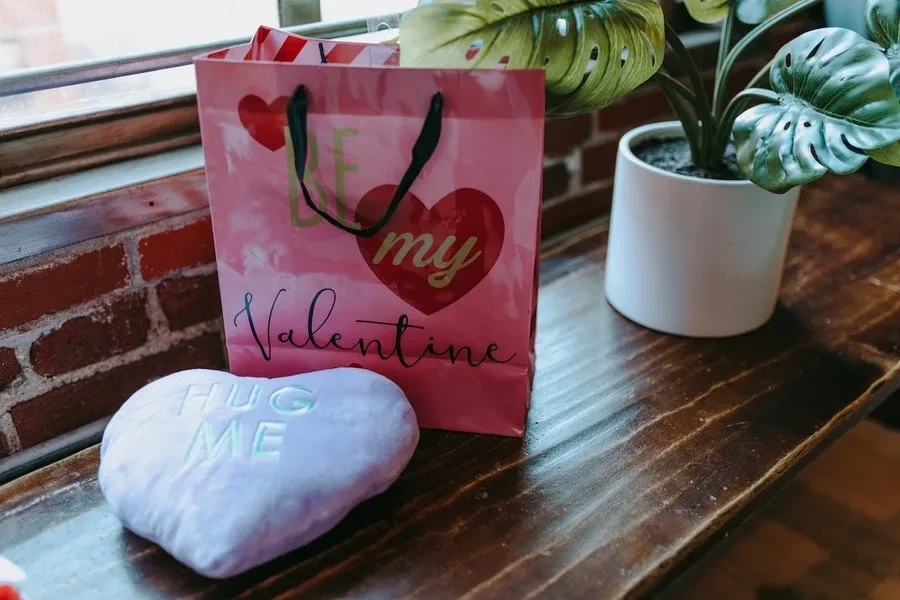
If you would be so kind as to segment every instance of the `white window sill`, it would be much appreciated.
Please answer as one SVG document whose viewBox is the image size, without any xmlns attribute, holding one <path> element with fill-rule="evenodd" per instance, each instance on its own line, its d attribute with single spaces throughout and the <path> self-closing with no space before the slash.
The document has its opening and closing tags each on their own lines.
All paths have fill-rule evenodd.
<svg viewBox="0 0 900 600">
<path fill-rule="evenodd" d="M 51 210 L 65 204 L 120 189 L 145 183 L 203 167 L 203 153 L 200 145 L 165 152 L 151 156 L 128 160 L 44 181 L 23 185 L 0 191 L 0 222 L 32 213 Z"/>
<path fill-rule="evenodd" d="M 205 208 L 208 204 L 201 146 L 196 145 L 151 156 L 135 159 L 0 191 L 0 261 L 2 265 L 92 239 L 113 234 L 160 220 Z"/>
</svg>

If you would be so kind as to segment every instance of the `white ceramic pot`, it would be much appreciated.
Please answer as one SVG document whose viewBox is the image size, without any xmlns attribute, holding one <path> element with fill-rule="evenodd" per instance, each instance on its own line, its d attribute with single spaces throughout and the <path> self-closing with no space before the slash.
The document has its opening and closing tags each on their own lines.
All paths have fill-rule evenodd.
<svg viewBox="0 0 900 600">
<path fill-rule="evenodd" d="M 826 24 L 830 27 L 840 27 L 852 30 L 866 38 L 870 38 L 869 37 L 865 16 L 865 8 L 866 0 L 825 0 L 824 4 Z"/>
<path fill-rule="evenodd" d="M 747 181 L 705 180 L 671 173 L 644 163 L 634 155 L 631 148 L 649 139 L 669 139 L 683 135 L 682 125 L 676 121 L 639 127 L 625 135 L 619 144 L 606 266 L 606 294 L 610 304 L 626 317 L 646 327 L 668 333 L 692 337 L 726 337 L 748 332 L 761 326 L 774 314 L 791 227 L 799 193 L 796 189 L 784 195 L 771 194 Z"/>
</svg>

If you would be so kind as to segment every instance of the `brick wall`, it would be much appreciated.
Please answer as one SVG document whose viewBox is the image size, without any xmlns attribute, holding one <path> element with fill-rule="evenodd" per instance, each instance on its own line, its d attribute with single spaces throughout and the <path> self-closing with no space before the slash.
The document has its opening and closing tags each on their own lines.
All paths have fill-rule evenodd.
<svg viewBox="0 0 900 600">
<path fill-rule="evenodd" d="M 545 236 L 558 234 L 578 222 L 601 217 L 609 213 L 612 197 L 612 186 L 618 142 L 623 133 L 640 125 L 676 119 L 663 93 L 654 84 L 647 84 L 626 97 L 595 113 L 559 119 L 548 119 L 545 128 L 545 150 L 543 192 Z M 752 57 L 736 65 L 729 80 L 729 93 L 736 93 L 742 89 L 766 62 L 764 58 Z M 710 90 L 713 71 L 707 71 L 703 75 Z"/>
<path fill-rule="evenodd" d="M 220 309 L 208 212 L 203 210 L 177 218 L 173 218 L 0 267 L 0 412 L 0 456 L 25 449 L 113 413 L 128 396 L 145 383 L 176 370 L 198 367 L 225 368 Z M 544 172 L 544 235 L 549 236 L 609 213 L 617 141 L 624 131 L 642 124 L 672 118 L 667 104 L 658 89 L 648 86 L 598 113 L 546 122 L 546 154 Z M 750 78 L 763 63 L 752 59 L 737 69 L 734 86 Z"/>
<path fill-rule="evenodd" d="M 111 414 L 128 396 L 145 383 L 176 370 L 195 367 L 225 368 L 221 336 L 221 318 L 209 216 L 205 210 L 60 250 L 0 268 L 0 375 L 0 454 L 22 450 Z"/>
</svg>

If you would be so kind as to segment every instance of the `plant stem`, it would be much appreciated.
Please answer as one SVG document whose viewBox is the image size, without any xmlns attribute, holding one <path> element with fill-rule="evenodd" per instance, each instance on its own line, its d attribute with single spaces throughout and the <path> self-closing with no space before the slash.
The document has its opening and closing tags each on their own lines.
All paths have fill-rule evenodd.
<svg viewBox="0 0 900 600">
<path fill-rule="evenodd" d="M 720 127 L 714 147 L 717 153 L 724 155 L 733 125 L 740 112 L 752 97 L 763 98 L 770 101 L 778 101 L 778 96 L 768 94 L 769 90 L 762 89 L 757 87 L 764 81 L 775 61 L 773 58 L 751 79 L 744 91 L 731 100 L 720 121 Z"/>
<path fill-rule="evenodd" d="M 765 80 L 776 59 L 772 59 L 751 79 L 744 91 L 731 100 L 720 122 L 720 128 L 715 146 L 718 152 L 724 153 L 733 125 L 744 106 L 752 97 L 763 98 L 770 101 L 779 101 L 778 96 L 768 90 L 757 87 Z"/>
<path fill-rule="evenodd" d="M 666 40 L 684 67 L 694 92 L 701 129 L 699 133 L 699 152 L 694 155 L 696 166 L 701 167 L 705 166 L 710 146 L 713 142 L 717 125 L 708 96 L 703 84 L 701 72 L 690 53 L 684 45 L 676 31 L 666 21 Z"/>
<path fill-rule="evenodd" d="M 730 136 L 733 125 L 746 103 L 755 98 L 778 103 L 779 97 L 774 91 L 758 88 L 748 88 L 736 95 L 729 103 L 724 112 L 721 122 L 721 127 L 718 133 L 714 148 L 717 153 L 724 155 Z"/>
<path fill-rule="evenodd" d="M 712 104 L 715 116 L 720 116 L 719 108 L 720 104 L 718 97 L 724 89 L 723 79 L 727 78 L 727 73 L 723 72 L 722 67 L 730 49 L 736 15 L 736 4 L 732 2 L 730 6 L 724 23 L 722 28 L 718 52 L 717 64 L 715 74 L 715 80 L 713 102 Z"/>
<path fill-rule="evenodd" d="M 698 101 L 696 96 L 689 88 L 666 72 L 665 72 L 660 69 L 654 76 L 662 87 L 668 86 L 670 90 L 679 93 L 684 99 L 688 101 L 697 109 L 698 107 Z"/>
<path fill-rule="evenodd" d="M 717 103 L 714 107 L 716 114 L 721 114 L 721 107 L 724 102 L 723 87 L 727 78 L 741 54 L 754 42 L 774 26 L 821 2 L 823 0 L 801 0 L 801 1 L 778 13 L 756 26 L 729 51 L 724 62 L 718 70 L 716 87 L 713 93 Z"/>
<path fill-rule="evenodd" d="M 681 96 L 673 91 L 673 90 L 658 71 L 652 78 L 660 87 L 682 124 L 690 147 L 691 155 L 692 159 L 695 164 L 700 160 L 700 145 L 701 137 L 698 127 L 698 122 L 695 111 L 695 105 L 690 104 Z"/>
</svg>

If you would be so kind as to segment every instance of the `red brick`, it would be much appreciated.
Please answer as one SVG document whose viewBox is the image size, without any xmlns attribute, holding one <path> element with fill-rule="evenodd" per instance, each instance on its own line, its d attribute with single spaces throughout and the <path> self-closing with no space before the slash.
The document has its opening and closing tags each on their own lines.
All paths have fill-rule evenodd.
<svg viewBox="0 0 900 600">
<path fill-rule="evenodd" d="M 571 179 L 571 175 L 565 164 L 558 163 L 544 168 L 543 175 L 542 197 L 544 201 L 566 194 L 569 190 Z"/>
<path fill-rule="evenodd" d="M 595 147 L 587 148 L 582 151 L 582 179 L 584 183 L 599 181 L 613 177 L 615 170 L 618 148 L 618 140 L 614 139 Z"/>
<path fill-rule="evenodd" d="M 689 52 L 697 66 L 702 71 L 715 68 L 717 62 L 719 45 L 717 40 L 713 42 L 709 42 L 689 48 Z M 675 53 L 670 50 L 667 54 L 664 64 L 669 67 L 673 76 L 682 76 L 686 74 L 675 57 Z"/>
<path fill-rule="evenodd" d="M 706 92 L 710 102 L 714 88 L 715 82 L 715 70 L 702 73 L 702 78 L 703 88 Z M 679 79 L 683 84 L 687 86 L 693 91 L 693 87 L 690 81 L 686 76 Z"/>
<path fill-rule="evenodd" d="M 21 366 L 17 360 L 14 348 L 0 348 L 0 390 L 2 390 L 18 376 L 21 372 Z"/>
<path fill-rule="evenodd" d="M 612 186 L 610 185 L 547 205 L 544 209 L 542 219 L 542 237 L 550 237 L 571 230 L 571 228 L 602 217 L 609 215 L 611 206 L 612 194 Z"/>
<path fill-rule="evenodd" d="M 592 114 L 584 114 L 570 117 L 545 120 L 545 155 L 552 157 L 560 157 L 569 155 L 572 151 L 590 138 L 592 134 Z"/>
<path fill-rule="evenodd" d="M 10 454 L 8 441 L 4 433 L 0 433 L 0 459 L 8 457 Z"/>
<path fill-rule="evenodd" d="M 739 62 L 734 68 L 731 73 L 726 86 L 726 90 L 728 96 L 727 100 L 730 101 L 732 97 L 747 87 L 750 81 L 759 71 L 765 64 L 765 62 L 756 60 Z M 765 81 L 768 86 L 768 76 Z"/>
<path fill-rule="evenodd" d="M 107 416 L 116 411 L 126 399 L 145 384 L 176 371 L 192 368 L 209 368 L 220 369 L 225 367 L 224 351 L 218 334 L 212 333 L 185 342 L 167 351 L 61 387 L 16 405 L 10 411 L 23 449 L 30 447 Z"/>
<path fill-rule="evenodd" d="M 179 228 L 164 231 L 144 238 L 139 241 L 139 250 L 142 276 L 147 280 L 157 279 L 174 271 L 209 264 L 215 261 L 214 246 L 210 218 L 206 217 Z"/>
<path fill-rule="evenodd" d="M 157 286 L 159 301 L 168 320 L 171 329 L 178 330 L 197 324 L 220 318 L 222 314 L 217 275 L 212 274 L 195 277 L 169 279 L 162 282 Z"/>
<path fill-rule="evenodd" d="M 753 48 L 757 54 L 763 52 L 770 58 L 779 51 L 782 47 L 795 39 L 800 35 L 810 30 L 820 26 L 814 20 L 807 18 L 795 18 L 782 23 L 770 30 L 764 37 L 764 44 L 759 44 Z"/>
<path fill-rule="evenodd" d="M 599 130 L 605 132 L 616 132 L 625 131 L 641 125 L 674 119 L 673 113 L 664 95 L 658 88 L 653 87 L 648 89 L 642 89 L 601 110 L 599 114 Z"/>
<path fill-rule="evenodd" d="M 50 262 L 49 266 L 11 275 L 0 281 L 0 330 L 24 324 L 38 318 L 96 298 L 126 285 L 130 278 L 123 244 L 84 253 L 64 262 Z"/>
<path fill-rule="evenodd" d="M 93 314 L 70 319 L 57 329 L 38 338 L 31 346 L 31 361 L 36 374 L 54 376 L 75 370 L 142 346 L 147 340 L 150 323 L 146 310 L 146 292 L 137 292 L 118 297 Z"/>
</svg>

